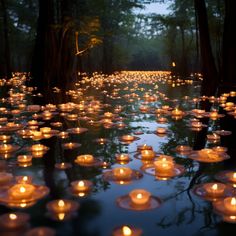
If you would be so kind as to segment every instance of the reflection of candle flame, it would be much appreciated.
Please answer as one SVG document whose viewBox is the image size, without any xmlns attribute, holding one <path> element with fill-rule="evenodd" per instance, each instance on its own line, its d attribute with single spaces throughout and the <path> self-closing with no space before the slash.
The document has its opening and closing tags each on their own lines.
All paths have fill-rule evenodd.
<svg viewBox="0 0 236 236">
<path fill-rule="evenodd" d="M 64 201 L 63 200 L 59 200 L 58 205 L 60 207 L 64 207 L 65 205 Z"/>
<path fill-rule="evenodd" d="M 231 200 L 231 205 L 232 205 L 236 206 L 236 198 L 234 196 Z"/>
<path fill-rule="evenodd" d="M 216 184 L 215 183 L 212 187 L 213 190 L 217 190 L 218 189 L 218 185 Z"/>
<path fill-rule="evenodd" d="M 60 220 L 64 220 L 65 216 L 65 213 L 59 213 L 58 216 L 59 221 Z"/>
<path fill-rule="evenodd" d="M 124 236 L 131 236 L 132 234 L 132 230 L 127 226 L 123 226 L 122 228 L 122 232 Z"/>
<path fill-rule="evenodd" d="M 9 214 L 9 218 L 12 220 L 16 220 L 17 219 L 17 215 L 13 214 Z"/>
</svg>

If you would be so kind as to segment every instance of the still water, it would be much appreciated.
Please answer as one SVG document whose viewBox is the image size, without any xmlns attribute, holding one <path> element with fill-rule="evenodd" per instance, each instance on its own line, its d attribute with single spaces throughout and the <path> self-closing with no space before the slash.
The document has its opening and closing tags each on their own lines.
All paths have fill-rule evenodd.
<svg viewBox="0 0 236 236">
<path fill-rule="evenodd" d="M 195 79 L 185 82 L 171 78 L 168 74 L 148 73 L 125 73 L 115 75 L 111 78 L 103 80 L 103 76 L 95 75 L 93 79 L 84 78 L 83 83 L 78 83 L 71 91 L 67 91 L 67 101 L 77 104 L 84 104 L 85 108 L 81 110 L 73 109 L 64 113 L 58 109 L 51 120 L 43 120 L 39 116 L 38 120 L 43 122 L 39 127 L 52 127 L 52 122 L 62 122 L 62 127 L 52 129 L 64 131 L 70 128 L 79 127 L 88 128 L 87 132 L 80 134 L 70 134 L 68 139 L 61 139 L 56 136 L 38 141 L 24 139 L 15 133 L 10 132 L 12 143 L 21 146 L 20 150 L 7 159 L 7 170 L 15 175 L 31 175 L 35 184 L 46 185 L 50 190 L 50 194 L 30 208 L 13 210 L 30 213 L 30 227 L 47 226 L 54 228 L 59 236 L 65 235 L 98 236 L 109 236 L 116 227 L 123 225 L 129 225 L 141 228 L 144 236 L 193 235 L 198 236 L 225 235 L 236 227 L 232 224 L 223 223 L 220 218 L 214 213 L 211 202 L 203 200 L 194 194 L 192 190 L 194 185 L 213 180 L 216 173 L 225 169 L 225 164 L 221 163 L 211 164 L 201 164 L 182 155 L 177 154 L 174 148 L 178 145 L 186 145 L 196 148 L 196 135 L 206 130 L 196 132 L 189 129 L 189 122 L 193 117 L 187 113 L 183 118 L 177 120 L 166 114 L 158 115 L 155 110 L 165 105 L 185 111 L 190 111 L 198 107 L 198 103 L 193 99 L 199 97 L 200 91 L 199 80 Z M 103 173 L 112 168 L 122 166 L 115 161 L 115 154 L 126 153 L 130 154 L 131 161 L 125 165 L 138 171 L 144 165 L 143 161 L 137 158 L 137 145 L 149 144 L 159 154 L 172 155 L 177 164 L 183 165 L 186 171 L 181 175 L 165 180 L 156 179 L 155 176 L 143 173 L 143 177 L 126 185 L 121 185 L 111 181 L 104 180 Z M 142 188 L 161 199 L 161 204 L 158 208 L 142 211 L 136 211 L 122 208 L 118 206 L 117 201 L 118 197 L 128 194 L 131 190 Z M 80 204 L 79 210 L 71 219 L 64 221 L 56 221 L 50 218 L 47 212 L 46 205 L 51 199 L 73 199 Z M 25 167 L 20 167 L 16 160 L 17 155 L 27 153 L 25 148 L 36 143 L 42 143 L 51 149 L 41 158 L 34 158 L 31 166 Z M 71 195 L 69 188 L 71 181 L 85 179 L 93 181 L 93 191 L 85 197 L 75 197 Z M 111 165 L 106 169 L 99 167 L 83 167 L 74 163 L 74 159 L 81 154 L 90 154 Z M 23 112 L 19 115 L 1 114 L 1 117 L 8 117 L 8 121 L 14 119 L 25 126 L 32 118 L 33 113 Z M 28 93 L 20 103 L 28 105 L 35 99 L 41 103 L 41 98 L 34 92 Z M 104 127 L 101 122 L 104 112 L 113 112 L 112 124 Z M 130 134 L 139 138 L 127 145 L 120 141 L 120 136 Z M 63 149 L 62 144 L 66 142 L 73 142 L 80 143 L 81 147 L 71 150 Z M 54 167 L 55 163 L 68 162 L 72 164 L 72 168 L 65 170 L 59 170 Z M 62 95 L 60 91 L 54 89 L 54 104 L 60 103 Z M 18 106 L 13 103 L 12 105 L 2 99 L 1 107 L 7 107 L 10 111 Z M 154 132 L 158 127 L 164 127 L 169 131 L 164 135 L 158 135 Z M 11 86 L 0 87 L 2 94 L 1 98 L 8 97 L 7 91 Z M 89 112 L 87 108 L 99 101 L 99 110 Z M 219 121 L 209 122 L 208 130 L 217 129 Z M 69 113 L 79 115 L 76 119 L 72 121 L 66 118 Z M 13 88 L 13 92 L 25 92 L 25 88 L 18 86 Z M 10 208 L 0 206 L 0 212 L 11 212 Z M 95 141 L 99 138 L 108 139 L 104 145 Z M 158 121 L 159 116 L 167 118 L 167 122 L 163 124 Z M 118 129 L 116 125 L 122 122 L 126 125 L 123 129 Z M 148 106 L 148 111 L 140 112 L 140 106 Z M 155 101 L 148 100 L 144 95 L 153 96 Z M 213 145 L 205 141 L 205 148 Z M 119 109 L 115 113 L 115 107 Z M 3 235 L 8 235 L 5 231 Z"/>
</svg>

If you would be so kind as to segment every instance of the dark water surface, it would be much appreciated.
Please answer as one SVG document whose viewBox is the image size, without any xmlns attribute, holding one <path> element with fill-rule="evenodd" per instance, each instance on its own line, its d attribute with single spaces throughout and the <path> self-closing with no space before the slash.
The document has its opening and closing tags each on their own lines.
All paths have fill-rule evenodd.
<svg viewBox="0 0 236 236">
<path fill-rule="evenodd" d="M 56 137 L 39 141 L 23 139 L 15 133 L 11 133 L 13 142 L 24 148 L 35 143 L 42 143 L 51 148 L 41 159 L 33 159 L 32 165 L 26 168 L 17 166 L 16 156 L 26 152 L 22 149 L 7 160 L 8 170 L 15 175 L 33 175 L 34 183 L 48 186 L 51 193 L 45 198 L 39 201 L 32 207 L 19 210 L 29 213 L 31 217 L 30 223 L 32 227 L 41 226 L 48 226 L 56 229 L 57 235 L 105 236 L 111 235 L 114 228 L 121 225 L 130 225 L 141 228 L 146 236 L 165 236 L 169 235 L 198 236 L 225 235 L 236 227 L 232 224 L 224 223 L 213 211 L 211 203 L 201 199 L 193 194 L 192 187 L 197 184 L 213 180 L 216 173 L 227 168 L 227 162 L 214 164 L 200 164 L 176 153 L 173 148 L 181 144 L 194 147 L 197 134 L 188 127 L 189 120 L 194 117 L 188 115 L 179 120 L 175 120 L 168 115 L 166 124 L 157 123 L 157 117 L 153 112 L 141 113 L 138 107 L 145 102 L 143 95 L 147 93 L 157 96 L 157 101 L 144 103 L 153 110 L 164 105 L 169 105 L 173 108 L 178 107 L 183 110 L 190 111 L 198 106 L 192 99 L 198 97 L 200 89 L 198 80 L 192 83 L 176 82 L 167 82 L 166 77 L 161 80 L 153 76 L 153 83 L 145 83 L 149 75 L 140 79 L 143 83 L 121 83 L 117 81 L 111 84 L 107 83 L 102 87 L 95 84 L 91 89 L 90 82 L 83 84 L 79 94 L 73 98 L 67 94 L 68 100 L 77 104 L 87 100 L 85 107 L 88 108 L 88 103 L 92 100 L 111 105 L 102 108 L 100 112 L 89 114 L 76 110 L 70 112 L 78 115 L 79 119 L 75 121 L 70 121 L 58 114 L 41 126 L 49 126 L 52 121 L 59 121 L 63 123 L 63 127 L 56 129 L 63 130 L 74 127 L 84 127 L 90 129 L 85 133 L 71 136 L 66 140 L 62 140 Z M 113 182 L 107 182 L 101 177 L 104 169 L 95 167 L 91 168 L 76 165 L 73 160 L 80 154 L 90 154 L 112 164 L 111 168 L 121 166 L 115 163 L 115 153 L 129 153 L 132 159 L 127 165 L 133 169 L 139 170 L 143 164 L 141 160 L 134 157 L 138 145 L 145 143 L 152 146 L 156 152 L 173 156 L 177 164 L 182 164 L 187 171 L 182 175 L 168 180 L 157 180 L 154 176 L 146 174 L 142 178 L 127 185 L 120 185 Z M 136 188 L 144 188 L 162 200 L 162 205 L 158 208 L 146 211 L 133 211 L 120 208 L 116 202 L 117 198 Z M 68 221 L 58 222 L 51 219 L 47 216 L 46 203 L 51 200 L 60 198 L 73 199 L 79 203 L 80 207 L 76 216 Z M 108 111 L 114 112 L 114 108 L 120 104 L 123 110 L 115 116 L 122 116 L 127 127 L 120 131 L 117 127 L 105 128 L 101 125 L 95 127 L 91 125 L 81 117 L 88 116 L 95 121 L 101 120 L 101 115 Z M 73 197 L 68 190 L 71 180 L 88 179 L 92 181 L 94 185 L 92 193 L 85 197 Z M 143 131 L 142 135 L 135 135 L 140 138 L 129 145 L 122 144 L 118 138 L 124 134 L 133 134 L 138 131 Z M 19 122 L 25 124 L 27 120 L 33 120 L 30 113 L 23 113 L 19 116 L 14 116 L 1 114 L 0 117 L 19 118 Z M 81 143 L 82 147 L 72 150 L 64 150 L 61 146 L 63 142 L 69 141 Z M 62 161 L 71 163 L 73 167 L 65 171 L 55 169 L 54 164 Z M 162 138 L 154 133 L 157 127 L 168 127 L 168 134 Z M 209 122 L 209 131 L 219 128 L 219 120 Z M 105 138 L 110 141 L 104 145 L 100 145 L 93 140 L 98 138 Z M 1 102 L 0 107 L 6 106 L 13 110 L 14 106 Z M 1 205 L 0 210 L 3 213 L 11 210 Z M 27 101 L 21 101 L 28 103 L 32 102 L 31 95 L 26 95 Z M 60 93 L 55 93 L 56 98 L 61 97 Z M 139 96 L 124 96 L 133 93 Z M 206 142 L 206 147 L 213 145 Z M 114 125 L 119 121 L 113 120 Z M 60 98 L 55 100 L 60 102 Z"/>
</svg>

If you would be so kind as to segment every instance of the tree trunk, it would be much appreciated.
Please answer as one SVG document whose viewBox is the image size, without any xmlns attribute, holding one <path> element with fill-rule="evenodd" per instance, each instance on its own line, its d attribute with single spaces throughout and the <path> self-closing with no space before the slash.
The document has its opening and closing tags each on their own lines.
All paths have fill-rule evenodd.
<svg viewBox="0 0 236 236">
<path fill-rule="evenodd" d="M 200 49 L 201 55 L 202 71 L 204 79 L 202 83 L 202 94 L 208 96 L 215 95 L 218 83 L 218 75 L 212 51 L 210 40 L 208 23 L 206 6 L 204 0 L 194 0 L 196 14 L 197 16 L 199 30 L 200 38 Z"/>
<path fill-rule="evenodd" d="M 236 52 L 236 36 L 234 32 L 235 28 L 236 15 L 235 12 L 236 5 L 236 1 L 228 0 L 224 0 L 225 4 L 225 18 L 224 22 L 223 43 L 223 60 L 222 77 L 222 81 L 230 85 L 230 86 L 235 85 L 236 85 L 236 72 L 235 68 Z"/>
<path fill-rule="evenodd" d="M 11 63 L 10 48 L 9 39 L 8 22 L 8 17 L 6 5 L 5 0 L 1 0 L 2 13 L 3 17 L 3 26 L 4 44 L 4 48 L 5 66 L 5 71 L 4 73 L 7 78 L 10 78 L 11 76 L 11 71 L 12 73 L 11 67 Z"/>
</svg>

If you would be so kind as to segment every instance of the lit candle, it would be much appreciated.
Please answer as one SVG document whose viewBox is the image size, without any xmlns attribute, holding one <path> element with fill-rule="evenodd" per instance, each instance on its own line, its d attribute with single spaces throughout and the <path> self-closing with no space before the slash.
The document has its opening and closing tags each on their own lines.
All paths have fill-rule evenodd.
<svg viewBox="0 0 236 236">
<path fill-rule="evenodd" d="M 71 163 L 67 163 L 63 162 L 61 163 L 57 163 L 55 164 L 55 168 L 60 169 L 58 170 L 63 170 L 68 169 L 72 167 Z"/>
<path fill-rule="evenodd" d="M 29 218 L 30 218 L 28 214 L 19 212 L 15 213 L 7 213 L 0 216 L 0 228 L 8 230 L 12 230 L 20 228 L 26 226 L 27 222 L 28 224 Z"/>
<path fill-rule="evenodd" d="M 226 197 L 224 200 L 224 206 L 225 208 L 230 214 L 235 215 L 236 215 L 236 198 L 234 197 Z"/>
<path fill-rule="evenodd" d="M 90 191 L 90 190 L 92 186 L 92 182 L 88 180 L 78 180 L 80 181 L 75 181 L 71 182 L 72 190 L 75 192 L 86 192 Z"/>
<path fill-rule="evenodd" d="M 49 127 L 42 127 L 41 129 L 40 127 L 40 132 L 45 133 L 46 133 L 46 134 L 51 132 L 51 128 Z"/>
<path fill-rule="evenodd" d="M 41 144 L 35 144 L 31 146 L 31 150 L 34 152 L 42 151 L 45 150 L 45 146 Z"/>
<path fill-rule="evenodd" d="M 31 184 L 32 182 L 32 177 L 30 176 L 16 176 L 16 182 L 19 184 Z"/>
<path fill-rule="evenodd" d="M 67 132 L 63 132 L 65 131 L 61 132 L 57 135 L 57 136 L 62 139 L 65 139 L 69 137 L 69 133 Z"/>
<path fill-rule="evenodd" d="M 48 203 L 47 204 L 47 208 L 50 212 L 58 214 L 61 213 L 70 213 L 76 211 L 78 208 L 78 203 L 74 202 L 76 201 L 60 199 L 58 200 L 54 200 Z"/>
<path fill-rule="evenodd" d="M 119 161 L 124 162 L 128 162 L 130 159 L 129 154 L 122 153 L 124 154 L 116 154 L 116 160 Z"/>
<path fill-rule="evenodd" d="M 35 190 L 35 187 L 33 185 L 29 184 L 16 184 L 12 186 L 8 191 L 9 196 L 13 198 L 13 199 L 20 200 L 25 200 L 31 198 Z"/>
<path fill-rule="evenodd" d="M 215 151 L 214 151 L 211 149 L 205 148 L 207 149 L 202 149 L 199 151 L 198 152 L 199 157 L 205 159 L 216 159 L 216 160 L 220 158 L 219 154 Z"/>
<path fill-rule="evenodd" d="M 212 111 L 212 113 L 211 111 L 209 115 L 210 117 L 210 118 L 214 119 L 218 117 L 218 112 L 216 111 Z"/>
<path fill-rule="evenodd" d="M 112 118 L 113 117 L 113 113 L 109 112 L 105 112 L 104 115 L 104 117 L 108 118 Z"/>
<path fill-rule="evenodd" d="M 10 144 L 1 144 L 0 147 L 0 154 L 1 152 L 4 153 L 11 152 L 13 150 L 13 146 Z"/>
<path fill-rule="evenodd" d="M 207 135 L 207 139 L 210 141 L 216 141 L 220 140 L 220 136 L 214 133 L 211 135 L 212 134 Z"/>
<path fill-rule="evenodd" d="M 18 156 L 17 157 L 17 162 L 21 164 L 25 164 L 26 163 L 32 162 L 32 156 L 30 155 L 20 155 Z"/>
<path fill-rule="evenodd" d="M 118 180 L 127 180 L 131 179 L 132 173 L 132 169 L 131 169 L 128 167 L 117 167 L 112 170 L 112 171 L 115 179 Z"/>
<path fill-rule="evenodd" d="M 155 152 L 152 150 L 143 150 L 142 149 L 141 154 L 142 159 L 149 159 L 147 160 L 151 159 L 151 160 L 155 158 Z"/>
<path fill-rule="evenodd" d="M 140 206 L 147 205 L 150 201 L 150 196 L 151 196 L 150 192 L 147 191 L 143 189 L 134 189 L 136 190 L 132 190 L 129 194 L 130 200 L 131 200 L 131 204 L 133 204 L 135 206 Z"/>
<path fill-rule="evenodd" d="M 179 145 L 176 147 L 176 151 L 181 152 L 188 152 L 192 150 L 192 148 L 188 146 L 184 145 Z"/>
<path fill-rule="evenodd" d="M 141 236 L 142 234 L 142 230 L 138 228 L 131 227 L 126 225 L 119 227 L 113 230 L 113 232 L 112 236 Z"/>
<path fill-rule="evenodd" d="M 166 128 L 160 127 L 159 126 L 156 130 L 157 133 L 160 134 L 166 134 L 167 131 Z"/>
<path fill-rule="evenodd" d="M 66 143 L 62 144 L 63 148 L 66 149 L 73 149 L 77 148 L 81 146 L 81 144 L 72 142 L 68 142 L 70 143 Z"/>
<path fill-rule="evenodd" d="M 183 115 L 183 111 L 182 111 L 177 108 L 173 110 L 172 110 L 171 114 L 174 116 L 182 116 Z"/>
<path fill-rule="evenodd" d="M 142 145 L 138 145 L 137 149 L 138 151 L 147 150 L 152 150 L 153 149 L 152 146 L 146 145 L 148 144 L 144 144 Z"/>
<path fill-rule="evenodd" d="M 173 174 L 174 166 L 174 162 L 171 160 L 166 159 L 168 158 L 158 158 L 154 163 L 156 174 L 159 176 L 169 176 Z"/>
<path fill-rule="evenodd" d="M 236 183 L 236 172 L 229 172 L 227 173 L 226 174 L 227 177 L 231 182 Z"/>
<path fill-rule="evenodd" d="M 121 140 L 127 142 L 134 141 L 135 137 L 131 135 L 123 135 L 121 138 Z"/>
<path fill-rule="evenodd" d="M 223 153 L 227 152 L 227 147 L 215 146 L 217 147 L 213 147 L 212 150 L 218 152 L 219 154 L 223 154 Z"/>
<path fill-rule="evenodd" d="M 84 154 L 86 155 L 81 155 L 77 156 L 76 160 L 75 161 L 76 163 L 83 164 L 90 164 L 94 163 L 95 159 L 94 159 L 93 155 Z"/>
<path fill-rule="evenodd" d="M 225 184 L 219 183 L 207 183 L 203 185 L 204 190 L 205 190 L 207 195 L 211 197 L 219 197 L 223 195 L 226 187 Z"/>
</svg>

